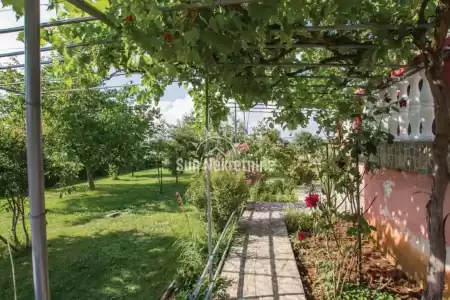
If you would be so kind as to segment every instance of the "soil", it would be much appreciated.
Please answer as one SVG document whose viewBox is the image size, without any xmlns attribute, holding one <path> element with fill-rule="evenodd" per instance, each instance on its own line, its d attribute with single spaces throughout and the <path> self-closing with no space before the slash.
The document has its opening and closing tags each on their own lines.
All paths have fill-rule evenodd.
<svg viewBox="0 0 450 300">
<path fill-rule="evenodd" d="M 320 279 L 317 270 L 317 263 L 320 261 L 341 261 L 345 269 L 354 269 L 348 272 L 348 283 L 358 283 L 358 274 L 356 266 L 356 254 L 345 257 L 345 254 L 340 254 L 339 248 L 343 249 L 345 246 L 354 247 L 356 243 L 355 239 L 349 238 L 346 234 L 348 224 L 342 223 L 337 226 L 336 234 L 339 240 L 340 246 L 330 240 L 327 241 L 322 237 L 310 235 L 302 241 L 297 241 L 293 242 L 293 247 L 297 262 L 298 267 L 303 283 L 307 300 L 317 300 L 326 299 L 324 290 L 320 283 Z M 421 287 L 415 282 L 407 278 L 405 274 L 388 261 L 382 254 L 376 245 L 370 238 L 365 238 L 362 243 L 362 283 L 374 289 L 390 293 L 397 299 L 407 300 L 420 299 L 422 291 Z"/>
</svg>

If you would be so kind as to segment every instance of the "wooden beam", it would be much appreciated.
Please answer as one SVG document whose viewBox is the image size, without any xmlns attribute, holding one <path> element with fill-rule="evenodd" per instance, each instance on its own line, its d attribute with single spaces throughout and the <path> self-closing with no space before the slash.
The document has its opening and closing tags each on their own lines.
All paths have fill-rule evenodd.
<svg viewBox="0 0 450 300">
<path fill-rule="evenodd" d="M 119 29 L 119 26 L 118 26 L 110 20 L 108 18 L 106 15 L 90 4 L 82 0 L 65 0 L 70 3 L 79 9 L 83 11 L 109 26 L 117 30 Z"/>
</svg>

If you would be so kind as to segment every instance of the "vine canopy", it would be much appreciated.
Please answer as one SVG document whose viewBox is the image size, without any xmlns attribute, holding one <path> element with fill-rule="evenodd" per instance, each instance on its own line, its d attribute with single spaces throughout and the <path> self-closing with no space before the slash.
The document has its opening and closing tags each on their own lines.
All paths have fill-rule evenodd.
<svg viewBox="0 0 450 300">
<path fill-rule="evenodd" d="M 161 97 L 166 86 L 176 81 L 191 84 L 195 102 L 201 106 L 205 76 L 209 78 L 211 97 L 218 117 L 226 115 L 225 103 L 230 99 L 234 99 L 244 108 L 250 108 L 256 103 L 273 101 L 283 110 L 276 115 L 277 119 L 292 128 L 307 121 L 302 108 L 329 108 L 355 110 L 350 97 L 358 87 L 370 88 L 376 80 L 385 77 L 395 65 L 404 64 L 417 54 L 413 38 L 427 30 L 412 26 L 432 22 L 438 1 L 402 0 L 336 0 L 320 1 L 306 0 L 222 1 L 222 6 L 211 0 L 195 4 L 182 1 L 101 0 L 87 3 L 81 0 L 68 0 L 67 2 L 53 1 L 49 9 L 57 9 L 58 19 L 86 16 L 86 7 L 99 21 L 68 25 L 42 30 L 42 37 L 57 48 L 63 57 L 66 68 L 91 68 L 98 75 L 106 76 L 112 69 L 142 73 L 146 99 Z M 19 15 L 23 14 L 24 0 L 7 0 L 2 2 L 4 6 L 12 6 Z M 68 49 L 63 46 L 71 43 L 85 43 L 89 45 L 84 48 Z M 372 24 L 365 28 L 354 30 L 347 25 Z M 341 25 L 339 30 L 333 29 L 336 24 Z M 317 26 L 331 26 L 331 28 L 321 28 Z"/>
</svg>

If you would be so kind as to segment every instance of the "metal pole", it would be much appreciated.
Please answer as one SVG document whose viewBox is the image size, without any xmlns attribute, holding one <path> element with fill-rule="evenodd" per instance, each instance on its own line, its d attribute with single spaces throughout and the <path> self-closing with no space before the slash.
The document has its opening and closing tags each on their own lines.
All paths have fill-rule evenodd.
<svg viewBox="0 0 450 300">
<path fill-rule="evenodd" d="M 76 18 L 70 19 L 60 20 L 38 24 L 39 27 L 42 28 L 54 27 L 59 26 L 72 24 L 88 22 L 97 20 L 93 17 L 83 17 L 81 18 Z M 15 27 L 0 29 L 0 34 L 4 34 L 18 32 L 24 31 L 25 26 L 17 26 L 19 27 Z"/>
<path fill-rule="evenodd" d="M 237 104 L 235 101 L 234 106 L 234 141 L 232 142 L 236 143 L 237 141 Z"/>
<path fill-rule="evenodd" d="M 30 202 L 30 220 L 32 240 L 32 254 L 33 276 L 35 300 L 50 300 L 50 294 L 48 274 L 48 263 L 45 210 L 44 193 L 44 183 L 41 120 L 41 85 L 40 81 L 41 77 L 40 50 L 40 4 L 39 0 L 26 0 L 25 5 L 25 76 L 26 114 L 27 151 L 28 190 Z"/>
<path fill-rule="evenodd" d="M 213 250 L 212 247 L 212 216 L 211 193 L 210 186 L 211 182 L 210 175 L 210 170 L 209 147 L 210 128 L 209 119 L 209 76 L 207 73 L 205 83 L 205 97 L 206 103 L 205 122 L 206 140 L 205 145 L 207 158 L 206 156 L 206 188 L 207 210 L 207 218 L 208 240 L 208 253 L 209 259 L 211 259 Z M 210 282 L 214 281 L 213 280 L 213 268 L 211 263 L 209 270 L 209 276 Z"/>
</svg>

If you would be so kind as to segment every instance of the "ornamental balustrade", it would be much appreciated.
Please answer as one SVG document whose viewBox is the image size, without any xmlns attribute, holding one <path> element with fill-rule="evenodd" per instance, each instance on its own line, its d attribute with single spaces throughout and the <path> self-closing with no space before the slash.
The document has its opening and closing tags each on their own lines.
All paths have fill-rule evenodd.
<svg viewBox="0 0 450 300">
<path fill-rule="evenodd" d="M 373 111 L 376 107 L 381 108 L 388 107 L 396 107 L 397 110 L 391 108 L 388 114 L 374 115 L 377 125 L 379 125 L 381 130 L 391 133 L 395 138 L 396 141 L 432 141 L 434 138 L 434 103 L 432 93 L 427 79 L 423 71 L 419 71 L 404 80 L 374 94 L 377 99 L 375 103 L 366 101 L 366 111 Z"/>
</svg>

